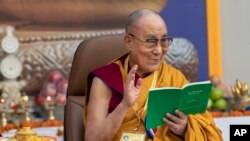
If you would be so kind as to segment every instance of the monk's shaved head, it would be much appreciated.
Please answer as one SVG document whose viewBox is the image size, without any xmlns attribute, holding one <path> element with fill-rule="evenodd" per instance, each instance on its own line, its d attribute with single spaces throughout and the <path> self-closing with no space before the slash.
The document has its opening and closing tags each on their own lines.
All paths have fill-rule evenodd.
<svg viewBox="0 0 250 141">
<path fill-rule="evenodd" d="M 160 15 L 156 11 L 149 9 L 140 9 L 138 10 L 137 10 L 130 14 L 127 19 L 125 27 L 126 33 L 128 33 L 132 28 L 136 27 L 138 21 L 143 17 L 149 15 L 154 15 L 160 18 L 161 19 L 162 19 Z"/>
</svg>

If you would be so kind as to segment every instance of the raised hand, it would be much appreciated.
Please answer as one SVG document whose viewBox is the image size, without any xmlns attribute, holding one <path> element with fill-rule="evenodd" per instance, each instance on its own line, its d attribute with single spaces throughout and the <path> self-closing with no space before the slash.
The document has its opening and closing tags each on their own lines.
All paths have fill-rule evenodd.
<svg viewBox="0 0 250 141">
<path fill-rule="evenodd" d="M 135 85 L 134 83 L 135 79 L 135 75 L 138 68 L 138 65 L 134 65 L 129 72 L 127 76 L 127 77 L 124 87 L 124 94 L 122 102 L 123 104 L 129 107 L 133 105 L 136 101 L 139 95 L 141 86 L 142 84 L 142 80 L 140 77 L 137 81 Z"/>
</svg>

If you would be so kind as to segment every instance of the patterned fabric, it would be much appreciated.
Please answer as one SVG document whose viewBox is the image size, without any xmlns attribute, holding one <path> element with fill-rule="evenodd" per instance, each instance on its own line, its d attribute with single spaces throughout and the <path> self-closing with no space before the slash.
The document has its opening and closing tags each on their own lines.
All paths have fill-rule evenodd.
<svg viewBox="0 0 250 141">
<path fill-rule="evenodd" d="M 147 132 L 148 136 L 153 140 L 154 137 L 157 131 L 157 128 L 153 128 L 149 129 L 146 128 L 146 132 Z M 145 127 L 146 127 L 147 119 L 147 118 L 146 116 L 145 123 Z"/>
</svg>

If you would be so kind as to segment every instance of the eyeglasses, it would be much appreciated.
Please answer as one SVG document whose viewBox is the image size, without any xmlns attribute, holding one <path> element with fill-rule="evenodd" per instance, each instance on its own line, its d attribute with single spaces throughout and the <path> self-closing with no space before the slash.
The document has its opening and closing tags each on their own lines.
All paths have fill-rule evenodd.
<svg viewBox="0 0 250 141">
<path fill-rule="evenodd" d="M 165 37 L 159 40 L 160 39 L 150 38 L 145 40 L 145 41 L 139 38 L 133 34 L 127 34 L 129 35 L 140 41 L 144 43 L 147 47 L 152 48 L 156 47 L 158 44 L 159 41 L 162 48 L 168 48 L 171 44 L 173 40 L 173 38 L 167 37 Z"/>
</svg>

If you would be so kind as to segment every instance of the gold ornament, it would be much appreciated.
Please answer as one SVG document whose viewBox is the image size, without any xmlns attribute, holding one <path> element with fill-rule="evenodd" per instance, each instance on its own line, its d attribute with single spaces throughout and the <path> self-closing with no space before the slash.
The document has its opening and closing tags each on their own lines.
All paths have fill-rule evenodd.
<svg viewBox="0 0 250 141">
<path fill-rule="evenodd" d="M 234 101 L 233 106 L 232 106 L 234 110 L 245 110 L 250 104 L 250 98 L 248 94 L 248 87 L 247 83 L 240 82 L 237 78 L 235 85 L 231 87 L 232 93 L 234 97 Z"/>
</svg>

